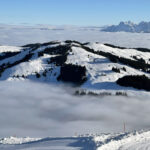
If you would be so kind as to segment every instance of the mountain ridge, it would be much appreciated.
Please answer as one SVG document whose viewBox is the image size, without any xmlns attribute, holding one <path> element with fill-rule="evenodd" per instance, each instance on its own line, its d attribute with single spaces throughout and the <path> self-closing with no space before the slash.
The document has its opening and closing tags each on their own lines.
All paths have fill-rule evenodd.
<svg viewBox="0 0 150 150">
<path fill-rule="evenodd" d="M 139 78 L 141 79 L 140 83 L 144 82 L 149 84 L 150 72 L 150 50 L 142 48 L 130 49 L 124 47 L 120 47 L 109 44 L 93 43 L 83 43 L 76 41 L 53 41 L 46 43 L 41 44 L 39 43 L 34 44 L 30 44 L 20 47 L 12 47 L 11 50 L 6 47 L 0 47 L 0 76 L 1 74 L 0 81 L 25 80 L 29 80 L 46 82 L 59 83 L 70 83 L 76 86 L 81 88 L 81 90 L 93 90 L 91 91 L 99 90 L 99 92 L 104 92 L 105 94 L 122 92 L 125 96 L 124 91 L 133 90 L 132 88 L 140 89 L 149 91 L 150 89 L 149 85 L 145 88 L 142 84 L 138 84 Z M 132 81 L 125 85 L 123 79 L 121 83 L 116 81 L 126 76 Z M 138 81 L 134 80 L 137 78 Z"/>
<path fill-rule="evenodd" d="M 145 22 L 143 21 L 138 24 L 136 24 L 130 21 L 126 22 L 121 22 L 117 25 L 114 25 L 106 27 L 103 28 L 102 31 L 109 32 L 125 32 L 140 33 L 150 33 L 150 22 Z"/>
</svg>

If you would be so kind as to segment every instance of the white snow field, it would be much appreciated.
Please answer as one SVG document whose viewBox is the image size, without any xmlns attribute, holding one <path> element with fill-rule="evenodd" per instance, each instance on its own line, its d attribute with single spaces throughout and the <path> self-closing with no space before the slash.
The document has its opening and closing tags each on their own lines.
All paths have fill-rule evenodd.
<svg viewBox="0 0 150 150">
<path fill-rule="evenodd" d="M 0 149 L 3 150 L 149 150 L 150 148 L 150 131 L 146 131 L 138 132 L 134 131 L 136 132 L 127 133 L 113 134 L 89 135 L 85 135 L 73 137 L 63 137 L 57 138 L 59 137 L 54 138 L 50 137 L 41 139 L 26 137 L 28 138 L 22 138 L 12 137 L 8 138 L 0 139 Z"/>
<path fill-rule="evenodd" d="M 101 139 L 101 135 L 100 137 L 96 137 L 95 140 L 98 144 L 100 144 L 101 145 L 96 147 L 98 147 L 97 150 L 149 150 L 150 148 L 150 132 L 148 131 L 146 132 L 137 132 L 127 133 L 115 135 L 108 135 L 108 138 L 107 135 L 103 142 Z"/>
<path fill-rule="evenodd" d="M 23 49 L 21 47 L 9 46 L 0 46 L 0 53 L 7 52 L 19 52 Z"/>
</svg>

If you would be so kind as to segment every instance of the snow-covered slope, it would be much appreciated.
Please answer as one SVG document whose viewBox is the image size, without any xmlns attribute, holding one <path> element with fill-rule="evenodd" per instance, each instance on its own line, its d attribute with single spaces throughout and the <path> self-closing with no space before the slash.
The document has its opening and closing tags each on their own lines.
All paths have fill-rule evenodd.
<svg viewBox="0 0 150 150">
<path fill-rule="evenodd" d="M 111 150 L 109 149 L 114 150 L 131 150 L 135 149 L 140 150 L 146 150 L 150 149 L 150 143 L 149 145 L 150 139 L 150 133 L 149 131 L 145 132 L 136 132 L 136 131 L 131 133 L 127 133 L 112 135 L 107 135 L 105 139 L 102 141 L 101 135 L 100 137 L 96 137 L 95 140 L 96 142 L 100 144 L 99 148 L 96 150 Z"/>
<path fill-rule="evenodd" d="M 142 32 L 146 33 L 150 33 L 150 22 L 140 22 L 139 24 L 135 24 L 129 21 L 127 22 L 120 22 L 120 23 L 119 25 L 115 25 L 109 26 L 103 29 L 102 30 L 102 31 L 111 32 L 122 32 L 120 31 L 129 32 L 136 32 L 138 33 Z"/>
<path fill-rule="evenodd" d="M 2 47 L 2 51 L 0 57 L 0 69 L 1 67 L 0 76 L 1 74 L 0 80 L 31 80 L 38 81 L 59 83 L 66 82 L 78 84 L 82 90 L 94 90 L 98 90 L 110 92 L 114 94 L 118 91 L 132 90 L 132 88 L 122 87 L 116 83 L 118 79 L 128 75 L 145 75 L 146 77 L 150 77 L 149 73 L 150 71 L 150 53 L 149 49 L 130 49 L 119 47 L 114 46 L 109 44 L 93 43 L 82 43 L 75 41 L 63 41 L 65 42 L 57 41 L 41 44 L 30 44 L 23 47 Z"/>
<path fill-rule="evenodd" d="M 0 53 L 7 52 L 20 52 L 22 48 L 21 47 L 9 46 L 0 46 Z"/>
<path fill-rule="evenodd" d="M 140 132 L 135 132 L 137 131 L 129 133 L 111 134 L 91 135 L 86 135 L 73 137 L 51 138 L 38 139 L 30 138 L 21 138 L 13 137 L 2 139 L 0 139 L 0 149 L 3 150 L 12 150 L 14 149 L 21 150 L 25 149 L 30 150 L 48 150 L 46 149 L 52 150 L 56 150 L 54 149 L 61 150 L 136 150 L 146 150 L 150 149 L 150 131 Z"/>
</svg>

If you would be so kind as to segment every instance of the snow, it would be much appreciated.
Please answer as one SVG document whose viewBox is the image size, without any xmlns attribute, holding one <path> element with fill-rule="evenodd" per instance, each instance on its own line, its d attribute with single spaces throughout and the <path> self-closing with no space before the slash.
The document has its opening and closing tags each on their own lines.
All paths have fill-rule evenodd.
<svg viewBox="0 0 150 150">
<path fill-rule="evenodd" d="M 69 55 L 68 54 L 66 63 L 78 65 L 86 67 L 88 80 L 81 86 L 82 89 L 87 90 L 94 90 L 92 91 L 98 90 L 95 92 L 104 92 L 106 91 L 115 94 L 115 90 L 116 91 L 120 90 L 121 92 L 126 91 L 128 91 L 129 95 L 134 91 L 136 91 L 131 88 L 121 87 L 115 83 L 118 79 L 126 75 L 141 75 L 146 74 L 144 75 L 150 76 L 149 74 L 120 63 L 112 63 L 108 58 L 89 52 L 79 46 L 81 45 L 73 42 L 71 48 Z M 15 80 L 27 80 L 40 81 L 58 83 L 57 78 L 59 76 L 60 72 L 60 66 L 56 66 L 54 63 L 48 64 L 48 61 L 53 57 L 55 57 L 55 55 L 45 54 L 42 56 L 38 57 L 38 53 L 43 51 L 46 48 L 55 47 L 60 45 L 64 45 L 68 44 L 62 41 L 59 41 L 59 43 L 45 46 L 42 46 L 31 52 L 33 53 L 33 54 L 29 61 L 23 62 L 5 70 L 2 74 L 1 80 L 6 80 L 10 81 Z M 133 56 L 137 56 L 138 58 L 142 58 L 148 62 L 149 64 L 150 53 L 148 52 L 141 52 L 134 49 L 126 49 L 112 48 L 103 44 L 99 43 L 94 43 L 92 42 L 85 46 L 94 49 L 94 51 L 99 51 L 108 52 L 113 54 L 119 57 L 124 57 L 133 60 Z M 28 55 L 31 49 L 27 47 L 27 49 L 12 57 L 4 59 L 5 60 L 0 61 L 0 64 L 8 64 L 6 63 L 12 64 L 22 59 L 27 55 Z M 113 72 L 112 69 L 113 67 L 120 68 L 126 68 L 126 71 L 122 70 L 121 71 L 120 73 Z M 47 71 L 47 75 L 45 76 L 42 75 L 45 70 L 50 70 L 52 71 Z M 41 77 L 37 79 L 36 77 L 36 73 L 40 73 Z"/>
<path fill-rule="evenodd" d="M 73 45 L 71 54 L 68 56 L 67 61 L 66 63 L 71 64 L 77 64 L 82 66 L 86 66 L 88 76 L 88 80 L 82 87 L 83 89 L 106 90 L 112 90 L 125 89 L 115 84 L 115 82 L 117 79 L 122 77 L 126 75 L 141 75 L 145 74 L 148 76 L 150 75 L 130 67 L 129 66 L 117 63 L 113 63 L 108 60 L 108 58 L 95 54 L 88 52 L 83 49 L 79 47 L 74 47 Z M 130 56 L 139 55 L 143 58 L 146 59 L 147 59 L 150 57 L 150 53 L 143 53 L 136 50 L 132 50 L 134 51 L 128 49 L 123 50 L 121 49 L 111 48 L 102 44 L 91 43 L 88 45 L 87 46 L 97 51 L 101 50 L 101 51 L 113 53 L 114 55 L 131 59 L 134 59 Z M 127 71 L 123 71 L 122 69 L 121 73 L 116 73 L 112 71 L 112 67 L 122 68 L 125 67 Z"/>
<path fill-rule="evenodd" d="M 22 150 L 26 149 L 27 150 L 61 150 L 82 150 L 83 148 L 89 150 L 91 150 L 94 148 L 90 146 L 90 142 L 91 138 L 87 137 L 73 137 L 55 138 L 50 138 L 50 137 L 42 139 L 24 138 L 16 138 L 12 137 L 10 138 L 6 138 L 6 143 L 2 143 L 0 146 L 0 149 L 3 150 L 10 150 L 15 149 Z M 91 145 L 93 144 L 94 146 L 94 141 Z M 23 144 L 22 142 L 23 140 Z M 91 147 L 92 149 L 90 149 Z M 12 139 L 14 140 L 11 140 Z"/>
<path fill-rule="evenodd" d="M 8 137 L 10 138 L 6 138 L 0 139 L 0 144 L 21 144 L 31 142 L 35 141 L 33 142 L 38 141 L 42 138 L 32 138 L 28 137 L 22 138 L 12 137 Z"/>
<path fill-rule="evenodd" d="M 135 24 L 130 21 L 126 22 L 120 22 L 120 24 L 118 25 L 114 25 L 106 27 L 103 29 L 101 30 L 108 32 L 118 32 L 122 31 L 127 32 L 135 32 L 139 33 L 142 32 L 146 33 L 150 33 L 150 22 L 140 22 L 139 24 Z"/>
<path fill-rule="evenodd" d="M 34 52 L 32 52 L 33 54 L 32 58 L 29 61 L 23 62 L 19 64 L 5 70 L 1 78 L 1 80 L 17 80 L 19 79 L 13 77 L 19 76 L 21 81 L 25 79 L 21 77 L 23 76 L 27 77 L 30 79 L 35 80 L 35 73 L 39 73 L 47 69 L 53 68 L 52 73 L 53 74 L 59 74 L 60 67 L 53 66 L 53 64 L 49 65 L 48 65 L 46 61 L 50 59 L 52 57 L 54 57 L 54 55 L 46 55 L 46 54 L 42 57 L 38 58 L 38 52 L 40 52 L 44 50 L 46 48 L 55 47 L 59 45 L 57 44 L 52 44 L 54 45 L 42 46 L 39 48 Z M 22 51 L 20 53 L 13 57 L 7 58 L 1 61 L 0 62 L 1 66 L 3 64 L 8 64 L 6 63 L 12 64 L 17 61 L 21 60 L 22 59 L 28 54 L 29 54 L 30 48 L 26 49 L 28 50 Z M 47 79 L 43 78 L 39 78 L 42 80 L 51 81 L 53 82 L 56 81 L 56 77 L 52 76 L 51 78 L 47 78 Z M 60 45 L 64 45 L 64 42 L 60 42 Z M 6 48 L 7 50 L 7 45 Z M 19 47 L 18 48 L 19 50 Z"/>
<path fill-rule="evenodd" d="M 8 46 L 0 46 L 0 53 L 7 52 L 20 52 L 23 48 L 22 47 Z"/>
<path fill-rule="evenodd" d="M 113 150 L 134 150 L 132 149 L 141 150 L 148 150 L 150 147 L 150 131 L 138 131 L 140 132 L 134 131 L 136 132 L 125 133 L 111 134 L 91 135 L 85 135 L 73 137 L 67 137 L 55 138 L 50 137 L 42 139 L 38 138 L 21 138 L 13 137 L 1 139 L 0 142 L 1 143 L 0 148 L 2 150 L 10 150 L 14 149 L 21 150 L 25 149 L 30 150 L 41 150 L 39 149 L 46 150 L 85 150 Z"/>
<path fill-rule="evenodd" d="M 139 149 L 146 150 L 150 148 L 150 131 L 142 132 L 135 132 L 137 131 L 130 133 L 126 133 L 115 135 L 113 135 L 108 138 L 103 142 L 101 141 L 101 137 L 96 137 L 95 140 L 97 143 L 102 143 L 100 147 L 97 150 L 127 150 Z"/>
<path fill-rule="evenodd" d="M 149 62 L 150 54 L 150 52 L 141 52 L 134 49 L 126 49 L 112 48 L 103 44 L 97 43 L 92 43 L 87 46 L 90 48 L 92 48 L 96 51 L 101 51 L 108 52 L 114 55 L 121 57 L 127 58 L 132 60 L 136 60 L 132 57 L 135 56 L 139 59 L 142 58 L 147 62 Z"/>
</svg>

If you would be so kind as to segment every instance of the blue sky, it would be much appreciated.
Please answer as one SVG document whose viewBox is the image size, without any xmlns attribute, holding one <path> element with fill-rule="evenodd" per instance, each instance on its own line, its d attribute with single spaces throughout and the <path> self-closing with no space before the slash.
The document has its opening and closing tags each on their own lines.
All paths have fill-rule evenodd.
<svg viewBox="0 0 150 150">
<path fill-rule="evenodd" d="M 0 0 L 0 23 L 8 23 L 19 24 L 23 23 L 36 24 L 40 24 L 63 25 L 93 25 L 100 26 L 98 25 L 116 24 L 122 21 L 126 21 L 130 20 L 135 22 L 146 21 L 150 21 L 150 0 Z"/>
</svg>

